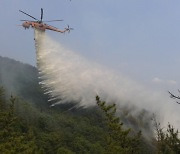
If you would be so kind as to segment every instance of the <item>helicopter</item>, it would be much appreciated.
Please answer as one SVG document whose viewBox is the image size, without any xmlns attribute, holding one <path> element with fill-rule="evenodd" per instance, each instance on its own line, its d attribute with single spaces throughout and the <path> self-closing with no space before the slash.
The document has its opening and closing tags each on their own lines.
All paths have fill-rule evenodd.
<svg viewBox="0 0 180 154">
<path fill-rule="evenodd" d="M 74 29 L 72 28 L 70 28 L 68 24 L 66 29 L 65 27 L 64 30 L 61 30 L 53 26 L 47 24 L 44 22 L 49 22 L 60 21 L 64 21 L 62 20 L 53 20 L 45 21 L 41 20 L 43 19 L 43 10 L 41 7 L 41 15 L 40 20 L 23 11 L 22 10 L 18 10 L 22 13 L 34 19 L 36 21 L 26 20 L 19 20 L 21 21 L 25 21 L 19 26 L 23 26 L 25 29 L 29 29 L 31 27 L 39 30 L 44 32 L 46 30 L 50 30 L 62 33 L 65 33 L 66 31 L 69 32 Z"/>
</svg>

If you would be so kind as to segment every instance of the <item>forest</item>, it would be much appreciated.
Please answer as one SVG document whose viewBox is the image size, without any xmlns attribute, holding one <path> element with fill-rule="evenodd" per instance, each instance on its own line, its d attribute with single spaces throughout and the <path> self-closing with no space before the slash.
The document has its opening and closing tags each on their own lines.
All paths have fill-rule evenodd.
<svg viewBox="0 0 180 154">
<path fill-rule="evenodd" d="M 4 154 L 9 153 L 15 154 L 19 153 L 26 154 L 76 154 L 132 154 L 156 153 L 161 154 L 180 154 L 180 139 L 178 130 L 168 123 L 166 127 L 162 127 L 155 115 L 143 110 L 135 116 L 131 115 L 131 110 L 127 108 L 122 108 L 122 114 L 118 114 L 116 104 L 112 102 L 106 102 L 99 96 L 94 96 L 95 106 L 87 108 L 73 108 L 74 103 L 72 102 L 51 107 L 46 95 L 44 95 L 42 90 L 38 83 L 38 73 L 36 68 L 32 66 L 18 62 L 12 59 L 0 57 L 0 153 Z M 147 116 L 146 120 L 143 119 Z"/>
</svg>

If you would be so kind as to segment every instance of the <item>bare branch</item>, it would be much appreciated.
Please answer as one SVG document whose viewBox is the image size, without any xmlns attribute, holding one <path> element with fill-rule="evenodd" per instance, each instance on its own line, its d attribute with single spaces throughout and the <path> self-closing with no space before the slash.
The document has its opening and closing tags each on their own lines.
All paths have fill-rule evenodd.
<svg viewBox="0 0 180 154">
<path fill-rule="evenodd" d="M 169 93 L 171 98 L 176 99 L 180 99 L 180 96 L 179 96 L 172 94 L 169 90 L 168 93 Z M 176 101 L 177 104 L 180 104 L 180 102 Z M 178 89 L 179 94 L 180 92 L 180 90 Z"/>
<path fill-rule="evenodd" d="M 168 91 L 168 93 L 169 93 L 171 98 L 176 99 L 180 99 L 180 96 L 177 96 Z"/>
</svg>

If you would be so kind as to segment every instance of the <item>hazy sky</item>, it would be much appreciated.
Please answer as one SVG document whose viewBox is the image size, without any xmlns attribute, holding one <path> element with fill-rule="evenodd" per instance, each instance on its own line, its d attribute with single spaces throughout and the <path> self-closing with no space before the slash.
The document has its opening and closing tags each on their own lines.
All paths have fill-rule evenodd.
<svg viewBox="0 0 180 154">
<path fill-rule="evenodd" d="M 60 42 L 66 47 L 80 54 L 86 58 L 97 62 L 110 68 L 124 73 L 138 80 L 141 80 L 145 83 L 155 85 L 159 85 L 165 89 L 168 87 L 175 90 L 179 87 L 180 79 L 180 73 L 179 69 L 180 63 L 179 56 L 180 58 L 180 0 L 174 0 L 118 0 L 55 0 L 51 1 L 47 0 L 0 0 L 0 18 L 1 22 L 0 27 L 0 55 L 13 58 L 20 61 L 34 65 L 36 64 L 34 41 L 34 32 L 32 29 L 26 30 L 16 25 L 21 24 L 20 19 L 32 19 L 18 11 L 20 9 L 38 18 L 40 17 L 40 8 L 44 8 L 44 20 L 59 19 L 64 19 L 64 21 L 51 23 L 52 25 L 62 29 L 68 24 L 75 29 L 69 34 L 63 34 L 47 31 L 47 32 L 51 37 Z"/>
</svg>

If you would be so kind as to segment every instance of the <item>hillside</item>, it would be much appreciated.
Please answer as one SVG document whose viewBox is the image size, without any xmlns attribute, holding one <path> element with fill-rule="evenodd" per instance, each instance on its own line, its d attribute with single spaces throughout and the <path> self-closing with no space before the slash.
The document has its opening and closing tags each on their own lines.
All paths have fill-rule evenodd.
<svg viewBox="0 0 180 154">
<path fill-rule="evenodd" d="M 3 57 L 0 56 L 0 85 L 3 86 L 8 94 L 8 95 L 12 95 L 11 94 L 28 101 L 35 104 L 40 104 L 48 101 L 47 100 L 47 99 L 43 92 L 38 83 L 38 72 L 36 68 L 36 67 L 16 61 L 15 60 Z"/>
<path fill-rule="evenodd" d="M 164 148 L 171 153 L 171 146 L 167 146 L 165 142 L 162 144 L 157 142 L 155 138 L 152 135 L 153 128 L 151 126 L 151 122 L 147 120 L 150 116 L 146 110 L 143 110 L 139 113 L 135 117 L 131 115 L 131 111 L 127 108 L 121 108 L 121 114 L 115 114 L 116 110 L 114 105 L 106 105 L 106 102 L 99 101 L 100 104 L 96 106 L 89 108 L 72 108 L 73 104 L 66 104 L 58 105 L 54 107 L 50 107 L 47 96 L 44 95 L 43 92 L 38 83 L 38 70 L 34 67 L 8 58 L 0 57 L 0 86 L 6 90 L 0 89 L 0 153 L 43 153 L 52 154 L 57 153 L 61 154 L 68 153 L 91 153 L 95 154 L 114 153 L 135 153 L 155 153 L 155 150 L 159 148 Z M 179 147 L 178 146 L 174 148 L 178 151 Z M 161 135 L 165 135 L 161 129 Z M 4 98 L 3 92 L 7 96 Z M 10 97 L 11 93 L 15 97 Z M 137 132 L 142 131 L 142 135 Z M 172 135 L 176 134 L 171 131 Z M 179 145 L 179 139 L 177 144 Z M 118 115 L 121 117 L 116 117 Z"/>
</svg>

